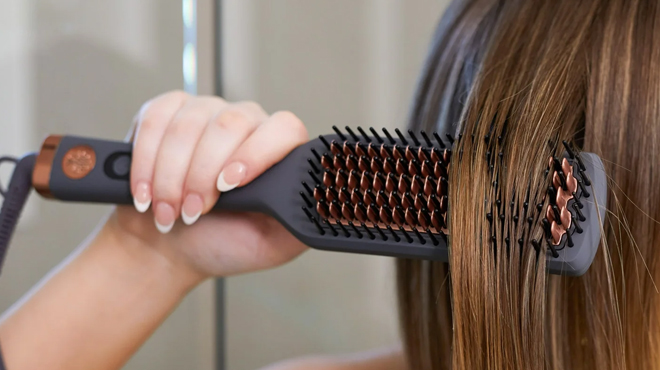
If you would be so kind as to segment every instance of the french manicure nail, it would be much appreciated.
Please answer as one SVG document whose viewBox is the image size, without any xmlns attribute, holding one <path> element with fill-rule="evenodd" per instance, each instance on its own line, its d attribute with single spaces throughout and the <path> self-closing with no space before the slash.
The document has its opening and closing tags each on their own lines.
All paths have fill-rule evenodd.
<svg viewBox="0 0 660 370">
<path fill-rule="evenodd" d="M 146 212 L 149 208 L 151 204 L 151 190 L 149 184 L 143 181 L 137 184 L 134 195 L 134 205 L 138 212 L 142 213 Z"/>
<path fill-rule="evenodd" d="M 222 192 L 225 192 L 233 189 L 239 185 L 241 181 L 245 178 L 246 174 L 246 166 L 239 162 L 233 162 L 225 167 L 218 177 L 217 184 L 217 189 Z"/>
<path fill-rule="evenodd" d="M 201 215 L 204 205 L 201 196 L 194 194 L 188 194 L 185 199 L 182 207 L 182 211 L 181 215 L 183 222 L 187 225 L 191 225 L 196 222 Z"/>
<path fill-rule="evenodd" d="M 161 233 L 165 234 L 169 232 L 172 228 L 175 222 L 176 216 L 173 207 L 167 203 L 163 202 L 158 202 L 155 208 L 155 224 L 157 228 Z"/>
</svg>

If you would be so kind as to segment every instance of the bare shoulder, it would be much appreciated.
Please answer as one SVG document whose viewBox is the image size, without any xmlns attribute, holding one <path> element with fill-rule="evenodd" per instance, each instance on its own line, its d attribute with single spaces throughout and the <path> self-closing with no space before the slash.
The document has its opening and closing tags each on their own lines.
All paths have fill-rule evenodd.
<svg viewBox="0 0 660 370">
<path fill-rule="evenodd" d="M 396 347 L 342 356 L 313 356 L 286 361 L 269 366 L 260 370 L 409 370 L 405 362 L 404 356 L 400 348 Z"/>
</svg>

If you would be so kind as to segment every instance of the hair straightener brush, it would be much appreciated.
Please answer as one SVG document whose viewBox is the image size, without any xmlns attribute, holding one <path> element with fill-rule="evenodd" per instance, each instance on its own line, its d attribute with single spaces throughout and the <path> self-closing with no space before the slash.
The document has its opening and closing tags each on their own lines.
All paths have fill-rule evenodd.
<svg viewBox="0 0 660 370">
<path fill-rule="evenodd" d="M 256 211 L 273 216 L 301 241 L 311 247 L 325 250 L 444 261 L 449 261 L 451 237 L 448 225 L 448 190 L 452 183 L 448 171 L 454 146 L 460 138 L 408 131 L 408 136 L 396 129 L 396 138 L 383 128 L 381 135 L 370 127 L 371 136 L 358 126 L 359 136 L 349 127 L 343 132 L 333 126 L 335 134 L 319 137 L 297 148 L 281 161 L 250 183 L 222 195 L 214 208 L 219 210 Z M 5 197 L 0 224 L 0 253 L 4 253 L 31 185 L 44 197 L 67 201 L 124 204 L 133 204 L 129 183 L 132 144 L 71 136 L 50 136 L 44 141 L 39 153 L 26 156 L 19 161 L 8 190 L 2 192 Z M 547 253 L 547 268 L 550 273 L 577 276 L 587 271 L 598 248 L 606 198 L 606 179 L 601 160 L 595 154 L 579 152 L 564 141 L 565 150 L 563 158 L 551 158 L 547 172 L 550 184 L 543 203 L 536 205 L 523 204 L 525 222 L 542 224 L 544 237 L 517 241 L 521 248 L 529 247 Z"/>
</svg>

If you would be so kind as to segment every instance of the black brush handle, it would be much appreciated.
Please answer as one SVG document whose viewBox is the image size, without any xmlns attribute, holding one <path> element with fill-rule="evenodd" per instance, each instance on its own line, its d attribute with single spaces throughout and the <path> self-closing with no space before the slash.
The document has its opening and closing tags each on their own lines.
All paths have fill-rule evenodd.
<svg viewBox="0 0 660 370">
<path fill-rule="evenodd" d="M 103 140 L 73 136 L 51 136 L 44 143 L 50 142 L 50 148 L 45 143 L 38 157 L 33 180 L 35 187 L 42 195 L 64 201 L 95 203 L 124 204 L 133 204 L 133 199 L 130 188 L 130 173 L 132 150 L 132 144 L 118 141 Z M 222 195 L 214 208 L 219 209 L 246 211 L 266 211 L 258 195 L 244 187 Z M 47 181 L 47 186 L 39 183 L 39 171 L 43 177 L 44 170 L 49 168 L 49 175 Z"/>
</svg>

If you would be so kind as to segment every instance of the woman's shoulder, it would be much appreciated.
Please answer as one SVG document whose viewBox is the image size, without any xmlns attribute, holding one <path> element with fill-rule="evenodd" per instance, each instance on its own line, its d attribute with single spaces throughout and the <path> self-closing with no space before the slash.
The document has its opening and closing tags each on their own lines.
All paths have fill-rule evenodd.
<svg viewBox="0 0 660 370">
<path fill-rule="evenodd" d="M 408 370 L 401 347 L 397 347 L 340 356 L 313 356 L 290 360 L 275 364 L 260 370 Z"/>
</svg>

